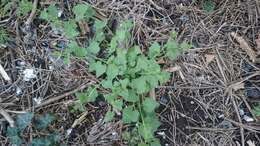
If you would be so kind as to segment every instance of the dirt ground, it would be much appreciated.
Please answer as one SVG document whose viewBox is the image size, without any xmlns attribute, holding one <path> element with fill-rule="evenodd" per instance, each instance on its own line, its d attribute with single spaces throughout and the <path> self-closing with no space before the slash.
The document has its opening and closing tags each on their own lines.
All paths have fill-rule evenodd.
<svg viewBox="0 0 260 146">
<path fill-rule="evenodd" d="M 163 146 L 260 146 L 260 118 L 254 115 L 252 109 L 260 100 L 259 81 L 260 73 L 259 65 L 260 61 L 258 57 L 260 50 L 260 0 L 212 0 L 214 7 L 209 13 L 205 9 L 203 0 L 159 0 L 85 0 L 99 12 L 100 16 L 111 20 L 111 25 L 120 21 L 130 19 L 134 21 L 133 37 L 135 42 L 142 46 L 142 50 L 146 50 L 149 44 L 154 41 L 163 42 L 167 41 L 170 32 L 174 30 L 178 33 L 178 40 L 191 42 L 194 47 L 182 53 L 175 61 L 165 61 L 165 70 L 169 70 L 173 76 L 167 84 L 156 87 L 156 98 L 160 105 L 157 112 L 162 124 L 156 134 Z M 0 27 L 6 28 L 13 38 L 4 50 L 0 45 L 1 62 L 7 73 L 11 75 L 12 82 L 7 82 L 0 78 L 0 107 L 6 110 L 13 117 L 20 112 L 31 110 L 38 114 L 53 113 L 58 117 L 52 128 L 57 130 L 62 136 L 63 141 L 70 145 L 123 145 L 128 145 L 120 138 L 124 125 L 119 121 L 104 124 L 99 120 L 104 116 L 109 107 L 102 99 L 98 99 L 95 103 L 86 105 L 87 118 L 74 128 L 68 137 L 66 133 L 73 123 L 82 113 L 70 113 L 72 103 L 76 100 L 74 93 L 81 90 L 97 80 L 78 60 L 72 61 L 70 68 L 55 66 L 56 69 L 50 71 L 48 66 L 50 61 L 45 48 L 46 43 L 50 44 L 57 40 L 51 39 L 51 35 L 37 18 L 33 22 L 33 27 L 30 33 L 37 32 L 37 36 L 32 40 L 35 45 L 25 44 L 25 40 L 28 34 L 22 32 L 23 24 L 27 17 L 18 20 L 11 16 L 0 19 Z M 36 80 L 29 84 L 23 81 L 17 65 L 22 62 L 26 62 L 26 65 L 37 68 L 38 76 Z M 36 106 L 32 101 L 32 97 L 43 97 L 43 103 Z M 0 135 L 1 145 L 9 145 L 8 140 L 4 134 Z M 55 1 L 61 7 L 75 0 Z M 240 112 L 242 109 L 253 121 L 247 121 Z M 5 128 L 5 119 L 1 117 L 1 129 Z M 17 87 L 20 87 L 22 91 L 21 95 L 17 96 Z M 51 1 L 39 1 L 40 5 L 51 3 Z"/>
</svg>

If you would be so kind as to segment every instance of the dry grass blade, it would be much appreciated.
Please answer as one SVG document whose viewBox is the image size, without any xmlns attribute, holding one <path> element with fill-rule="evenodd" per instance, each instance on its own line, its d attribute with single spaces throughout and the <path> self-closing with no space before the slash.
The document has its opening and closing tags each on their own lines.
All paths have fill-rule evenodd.
<svg viewBox="0 0 260 146">
<path fill-rule="evenodd" d="M 257 47 L 258 54 L 259 52 L 260 54 L 259 50 L 260 52 L 260 34 L 259 34 L 257 39 L 255 40 Z"/>
<path fill-rule="evenodd" d="M 232 31 L 231 36 L 234 37 L 239 44 L 241 49 L 243 49 L 247 54 L 250 58 L 251 61 L 254 62 L 256 61 L 256 53 L 249 45 L 244 38 L 234 32 L 233 33 Z"/>
<path fill-rule="evenodd" d="M 0 63 L 0 73 L 5 80 L 7 81 L 11 81 L 11 79 L 5 71 L 2 65 Z"/>
<path fill-rule="evenodd" d="M 2 108 L 0 106 L 0 113 L 7 121 L 10 125 L 10 127 L 14 127 L 14 123 L 15 123 L 11 116 Z"/>
<path fill-rule="evenodd" d="M 166 69 L 165 71 L 170 72 L 172 72 L 170 73 L 178 71 L 182 68 L 179 66 L 174 66 L 176 67 L 171 67 Z"/>
</svg>

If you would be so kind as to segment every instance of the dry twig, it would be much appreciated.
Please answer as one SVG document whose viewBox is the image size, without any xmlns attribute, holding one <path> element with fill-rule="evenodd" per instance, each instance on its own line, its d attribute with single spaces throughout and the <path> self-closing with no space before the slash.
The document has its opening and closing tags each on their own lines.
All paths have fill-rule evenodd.
<svg viewBox="0 0 260 146">
<path fill-rule="evenodd" d="M 5 80 L 7 81 L 11 81 L 11 79 L 5 71 L 2 65 L 0 63 L 0 73 Z"/>
<path fill-rule="evenodd" d="M 10 127 L 14 127 L 14 123 L 15 123 L 11 116 L 1 107 L 0 108 L 0 114 L 7 120 L 10 125 Z"/>
</svg>

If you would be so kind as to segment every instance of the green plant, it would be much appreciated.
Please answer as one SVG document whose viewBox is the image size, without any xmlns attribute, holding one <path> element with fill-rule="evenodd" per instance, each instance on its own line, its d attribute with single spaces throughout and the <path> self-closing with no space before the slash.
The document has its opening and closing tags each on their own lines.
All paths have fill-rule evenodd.
<svg viewBox="0 0 260 146">
<path fill-rule="evenodd" d="M 29 13 L 32 9 L 33 5 L 31 1 L 25 0 L 21 0 L 18 2 L 17 15 L 20 16 L 24 16 Z"/>
<path fill-rule="evenodd" d="M 54 133 L 51 133 L 51 132 L 47 130 L 48 126 L 55 120 L 54 116 L 47 114 L 40 116 L 34 116 L 34 114 L 29 112 L 27 113 L 18 115 L 15 122 L 16 126 L 14 127 L 8 127 L 7 130 L 7 136 L 10 140 L 12 144 L 14 144 L 18 146 L 24 144 L 22 143 L 26 143 L 26 141 L 27 140 L 23 139 L 22 134 L 26 128 L 26 127 L 30 126 L 34 129 L 38 131 L 45 132 L 47 131 L 47 136 L 46 134 L 43 136 L 38 135 L 37 137 L 33 137 L 33 138 L 29 143 L 28 145 L 31 146 L 51 146 L 59 143 L 60 139 L 58 134 Z"/>
<path fill-rule="evenodd" d="M 209 13 L 214 11 L 215 7 L 215 4 L 213 0 L 203 0 L 203 5 L 202 3 L 203 9 L 203 10 Z"/>
<path fill-rule="evenodd" d="M 4 28 L 0 28 L 0 44 L 5 44 L 8 39 L 8 33 L 7 32 Z"/>
<path fill-rule="evenodd" d="M 6 16 L 11 9 L 12 5 L 13 2 L 11 2 L 8 0 L 1 0 L 0 7 L 0 18 Z"/>
<path fill-rule="evenodd" d="M 154 98 L 148 96 L 149 91 L 164 83 L 170 78 L 170 74 L 162 70 L 160 65 L 157 62 L 160 57 L 164 57 L 166 56 L 172 60 L 174 60 L 183 50 L 192 47 L 186 43 L 178 43 L 176 40 L 177 34 L 173 33 L 165 45 L 163 46 L 156 42 L 151 45 L 147 53 L 143 53 L 140 48 L 140 47 L 131 43 L 131 34 L 129 30 L 131 30 L 134 24 L 130 21 L 122 22 L 119 27 L 113 35 L 107 33 L 106 20 L 102 21 L 95 18 L 95 11 L 89 5 L 81 4 L 77 4 L 71 9 L 75 17 L 70 18 L 66 21 L 62 21 L 56 16 L 57 8 L 54 6 L 50 6 L 42 12 L 41 17 L 49 22 L 52 27 L 62 29 L 67 28 L 63 31 L 63 35 L 67 37 L 69 41 L 67 48 L 62 54 L 65 60 L 68 64 L 70 58 L 75 57 L 89 62 L 88 70 L 93 73 L 101 80 L 100 84 L 87 88 L 85 91 L 76 93 L 78 100 L 75 104 L 75 108 L 73 109 L 84 110 L 84 105 L 89 102 L 94 102 L 98 96 L 102 96 L 112 106 L 111 110 L 107 112 L 104 118 L 104 122 L 108 122 L 114 120 L 115 115 L 122 112 L 121 119 L 124 124 L 130 125 L 130 127 L 124 131 L 125 139 L 131 145 L 138 145 L 142 146 L 149 145 L 160 145 L 159 140 L 155 138 L 154 133 L 160 125 L 160 121 L 155 111 L 159 104 Z M 79 34 L 77 27 L 77 23 L 80 21 L 85 21 L 93 25 L 94 31 L 94 35 L 88 42 L 86 46 L 82 46 L 77 43 L 76 38 Z M 97 89 L 104 89 L 110 91 L 107 93 L 102 93 Z M 132 142 L 131 138 L 135 139 Z"/>
<path fill-rule="evenodd" d="M 253 107 L 253 114 L 255 114 L 255 116 L 260 116 L 260 103 L 257 104 L 257 105 Z"/>
</svg>

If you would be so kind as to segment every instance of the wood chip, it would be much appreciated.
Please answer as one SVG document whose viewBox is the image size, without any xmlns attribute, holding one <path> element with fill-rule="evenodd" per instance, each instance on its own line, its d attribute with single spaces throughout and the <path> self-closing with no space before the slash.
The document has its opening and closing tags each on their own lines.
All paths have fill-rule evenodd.
<svg viewBox="0 0 260 146">
<path fill-rule="evenodd" d="M 239 89 L 244 89 L 244 85 L 245 87 L 244 83 L 240 83 L 240 82 L 236 84 L 232 84 L 234 85 L 232 87 L 234 91 L 241 90 Z"/>
<path fill-rule="evenodd" d="M 207 66 L 215 59 L 215 55 L 210 54 L 206 54 L 205 56 L 206 60 L 206 64 Z"/>
<path fill-rule="evenodd" d="M 239 44 L 241 49 L 243 49 L 247 54 L 252 62 L 255 62 L 256 61 L 256 57 L 257 53 L 251 48 L 244 38 L 234 32 L 233 33 L 232 31 L 231 36 L 234 37 Z"/>
<path fill-rule="evenodd" d="M 166 69 L 167 72 L 172 72 L 170 73 L 178 71 L 182 68 L 179 66 L 174 66 L 176 67 L 171 67 Z"/>
</svg>

